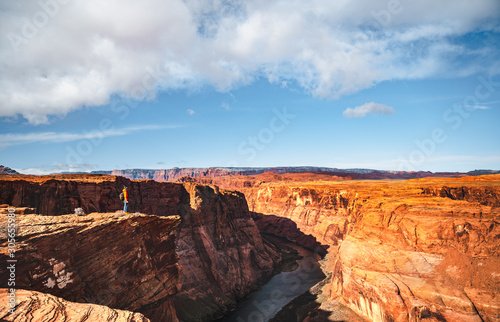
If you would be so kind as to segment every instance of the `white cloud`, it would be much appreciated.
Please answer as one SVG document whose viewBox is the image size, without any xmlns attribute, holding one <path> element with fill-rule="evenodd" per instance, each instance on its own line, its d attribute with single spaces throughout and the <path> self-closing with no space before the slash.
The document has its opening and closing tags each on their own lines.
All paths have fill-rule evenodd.
<svg viewBox="0 0 500 322">
<path fill-rule="evenodd" d="M 492 108 L 486 106 L 480 105 L 476 105 L 475 104 L 474 109 L 478 109 L 487 110 Z"/>
<path fill-rule="evenodd" d="M 103 139 L 107 137 L 122 136 L 135 132 L 147 130 L 156 130 L 181 127 L 177 125 L 166 126 L 156 125 L 145 125 L 141 126 L 134 126 L 118 129 L 94 130 L 94 131 L 78 133 L 59 132 L 36 132 L 23 134 L 15 133 L 0 134 L 0 149 L 9 146 L 28 144 L 38 142 L 57 143 L 75 141 L 85 139 Z"/>
<path fill-rule="evenodd" d="M 354 118 L 365 117 L 368 113 L 375 114 L 394 114 L 394 108 L 389 106 L 384 105 L 372 102 L 370 102 L 354 108 L 347 108 L 343 113 L 344 116 L 348 118 Z"/>
<path fill-rule="evenodd" d="M 469 32 L 499 30 L 500 4 L 499 0 L 477 0 L 435 1 L 431 0 L 401 1 L 397 14 L 388 14 L 386 2 L 366 0 L 339 1 L 305 0 L 241 1 L 163 0 L 125 1 L 67 1 L 61 5 L 58 0 L 27 0 L 22 2 L 4 1 L 0 3 L 0 29 L 5 36 L 0 39 L 0 116 L 12 117 L 20 114 L 32 124 L 48 123 L 50 115 L 62 116 L 83 106 L 97 106 L 109 103 L 111 95 L 116 94 L 138 99 L 151 99 L 161 89 L 190 89 L 209 84 L 222 91 L 250 83 L 260 76 L 278 84 L 297 83 L 313 95 L 332 98 L 355 92 L 386 80 L 419 78 L 473 74 L 479 72 L 499 73 L 500 66 L 496 62 L 496 47 L 475 51 L 466 43 L 452 40 Z M 461 61 L 459 69 L 453 62 Z M 41 6 L 50 2 L 53 7 Z"/>
<path fill-rule="evenodd" d="M 193 115 L 196 113 L 193 109 L 189 109 L 188 108 L 187 113 L 192 116 Z"/>
</svg>

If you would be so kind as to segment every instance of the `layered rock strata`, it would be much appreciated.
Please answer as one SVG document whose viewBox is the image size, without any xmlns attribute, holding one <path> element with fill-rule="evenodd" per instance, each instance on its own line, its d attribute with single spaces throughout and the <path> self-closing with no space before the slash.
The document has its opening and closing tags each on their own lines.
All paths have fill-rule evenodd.
<svg viewBox="0 0 500 322">
<path fill-rule="evenodd" d="M 179 256 L 183 271 L 181 279 L 182 291 L 174 297 L 179 319 L 185 321 L 209 321 L 222 316 L 229 310 L 236 306 L 236 302 L 258 286 L 265 279 L 270 276 L 281 261 L 281 254 L 270 244 L 263 240 L 257 227 L 250 216 L 244 196 L 237 192 L 220 190 L 215 187 L 185 184 L 190 196 L 190 211 L 184 218 L 180 228 L 176 249 Z"/>
<path fill-rule="evenodd" d="M 155 303 L 154 309 L 162 311 L 162 319 L 176 321 L 176 314 L 171 297 L 177 292 L 181 270 L 175 250 L 175 233 L 180 220 L 178 216 L 161 217 L 141 214 L 116 214 L 110 213 L 96 214 L 79 217 L 74 215 L 52 216 L 24 215 L 16 217 L 17 230 L 15 260 L 15 289 L 32 290 L 50 294 L 72 302 L 101 304 L 112 308 L 144 313 L 147 317 L 153 314 L 151 303 Z M 9 278 L 9 270 L 2 270 L 0 274 L 1 286 L 6 289 Z M 6 263 L 10 258 L 6 252 L 1 252 L 0 261 Z M 7 226 L 7 215 L 0 215 L 0 226 Z M 1 250 L 7 250 L 7 240 L 3 238 L 0 242 Z"/>
<path fill-rule="evenodd" d="M 235 186 L 246 195 L 251 211 L 291 219 L 304 234 L 309 234 L 322 244 L 329 246 L 325 269 L 332 274 L 331 282 L 323 291 L 329 298 L 344 303 L 361 316 L 373 321 L 499 321 L 500 315 L 500 213 L 497 203 L 500 187 L 500 175 L 490 175 L 471 178 L 433 179 L 402 181 L 279 181 L 251 180 L 247 177 L 209 178 L 215 185 L 219 179 L 225 187 Z M 286 229 L 279 220 L 266 221 L 275 225 L 274 230 Z"/>
<path fill-rule="evenodd" d="M 0 307 L 0 320 L 8 322 L 13 321 L 61 322 L 78 321 L 98 321 L 121 322 L 125 321 L 132 322 L 150 322 L 143 314 L 109 308 L 101 305 L 71 302 L 49 294 L 34 291 L 22 290 L 16 290 L 16 297 L 17 305 L 13 314 L 8 311 L 9 307 L 5 306 Z M 5 300 L 10 293 L 5 289 L 0 289 L 0 297 Z"/>
<path fill-rule="evenodd" d="M 86 213 L 116 211 L 123 207 L 118 194 L 125 185 L 129 189 L 130 210 L 160 215 L 156 218 L 179 215 L 181 219 L 174 248 L 180 256 L 179 263 L 183 271 L 180 282 L 176 283 L 173 299 L 179 318 L 191 321 L 204 321 L 221 316 L 235 306 L 236 302 L 272 274 L 281 261 L 281 256 L 274 247 L 263 240 L 258 229 L 250 215 L 244 196 L 240 193 L 197 184 L 182 184 L 148 181 L 132 181 L 124 178 L 99 175 L 65 175 L 41 177 L 17 176 L 4 176 L 0 182 L 0 203 L 15 205 L 20 218 L 24 218 L 55 223 L 65 220 L 69 223 L 89 220 L 90 216 L 51 216 L 73 212 L 74 208 L 81 207 Z M 163 304 L 155 298 L 148 298 L 140 310 L 153 321 L 161 321 L 169 312 L 162 312 Z M 135 224 L 123 228 L 131 236 L 123 238 L 133 241 L 135 231 L 139 229 Z M 88 260 L 96 265 L 109 259 L 104 255 L 94 258 L 89 254 Z M 135 253 L 135 248 L 116 245 L 118 253 Z M 94 244 L 82 242 L 77 246 L 85 248 L 84 252 L 90 252 Z M 30 217 L 19 215 L 22 208 L 24 213 L 31 212 L 49 216 L 36 216 Z M 150 251 L 161 252 L 154 244 L 149 243 Z M 152 260 L 166 256 L 160 253 L 151 255 Z M 57 293 L 56 295 L 71 301 L 76 299 Z M 55 237 L 47 236 L 47 241 L 53 240 L 58 241 Z M 41 238 L 41 231 L 32 234 Z M 43 292 L 47 290 L 26 287 Z M 120 297 L 120 293 L 115 294 L 110 290 L 113 296 Z M 155 233 L 161 234 L 161 230 L 154 230 Z M 112 232 L 107 238 L 113 238 Z M 57 249 L 63 246 L 53 245 Z M 136 271 L 134 265 L 130 271 Z"/>
</svg>

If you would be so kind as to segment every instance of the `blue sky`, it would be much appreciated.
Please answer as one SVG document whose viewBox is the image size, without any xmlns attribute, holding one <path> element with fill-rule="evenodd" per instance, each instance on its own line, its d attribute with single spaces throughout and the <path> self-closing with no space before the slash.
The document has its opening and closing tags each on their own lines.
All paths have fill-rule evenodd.
<svg viewBox="0 0 500 322">
<path fill-rule="evenodd" d="M 500 2 L 485 0 L 472 4 L 467 1 L 442 2 L 422 1 L 400 1 L 395 7 L 386 1 L 346 1 L 326 4 L 322 1 L 283 1 L 213 2 L 186 0 L 102 3 L 49 0 L 0 4 L 0 60 L 0 163 L 25 173 L 41 173 L 114 169 L 231 166 L 298 166 L 302 165 L 393 170 L 467 171 L 475 169 L 500 169 Z"/>
</svg>

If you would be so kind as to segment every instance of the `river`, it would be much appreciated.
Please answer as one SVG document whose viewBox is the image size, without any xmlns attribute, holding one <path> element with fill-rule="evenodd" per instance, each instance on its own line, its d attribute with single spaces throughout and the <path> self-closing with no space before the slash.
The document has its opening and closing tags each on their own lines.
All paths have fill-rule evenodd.
<svg viewBox="0 0 500 322">
<path fill-rule="evenodd" d="M 286 243 L 286 245 L 295 249 L 303 258 L 297 261 L 299 266 L 293 271 L 280 273 L 271 278 L 268 283 L 264 285 L 257 291 L 251 293 L 238 304 L 235 310 L 224 317 L 218 322 L 267 322 L 279 312 L 281 308 L 296 297 L 307 291 L 313 286 L 325 278 L 318 262 L 320 256 L 304 248 L 292 243 Z"/>
</svg>

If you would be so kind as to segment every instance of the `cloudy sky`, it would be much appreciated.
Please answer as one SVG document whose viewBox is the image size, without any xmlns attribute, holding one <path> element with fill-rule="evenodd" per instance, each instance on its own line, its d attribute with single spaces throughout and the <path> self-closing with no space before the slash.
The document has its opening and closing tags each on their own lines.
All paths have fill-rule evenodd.
<svg viewBox="0 0 500 322">
<path fill-rule="evenodd" d="M 496 0 L 379 0 L 340 0 L 336 1 L 294 0 L 205 1 L 201 0 L 88 1 L 73 0 L 7 0 L 0 4 L 0 164 L 28 173 L 133 168 L 308 165 L 347 168 L 359 167 L 398 170 L 466 171 L 481 168 L 500 169 L 500 2 Z"/>
</svg>

